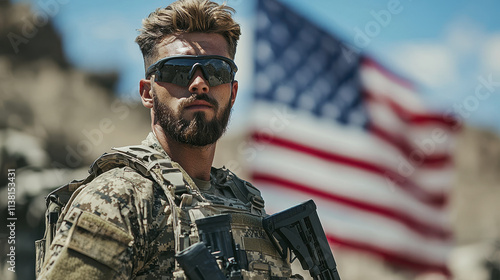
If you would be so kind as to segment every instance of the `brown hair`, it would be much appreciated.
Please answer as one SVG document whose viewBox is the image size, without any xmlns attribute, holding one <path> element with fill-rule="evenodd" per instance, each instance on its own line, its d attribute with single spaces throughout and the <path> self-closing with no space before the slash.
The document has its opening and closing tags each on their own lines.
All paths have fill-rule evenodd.
<svg viewBox="0 0 500 280">
<path fill-rule="evenodd" d="M 135 41 L 139 46 L 143 55 L 146 68 L 155 61 L 151 61 L 157 54 L 156 44 L 160 42 L 165 36 L 173 34 L 197 32 L 208 33 L 214 33 L 222 35 L 226 40 L 228 44 L 228 51 L 231 58 L 234 59 L 237 43 L 241 34 L 240 27 L 232 18 L 232 13 L 235 13 L 234 9 L 224 4 L 220 5 L 214 2 L 207 0 L 179 0 L 164 8 L 158 8 L 142 21 L 143 28 L 139 30 L 140 32 Z"/>
</svg>

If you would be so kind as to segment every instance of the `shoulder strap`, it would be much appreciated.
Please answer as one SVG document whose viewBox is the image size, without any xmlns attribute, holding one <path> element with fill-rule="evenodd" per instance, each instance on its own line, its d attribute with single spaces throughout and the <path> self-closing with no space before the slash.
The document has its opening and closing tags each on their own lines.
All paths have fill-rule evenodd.
<svg viewBox="0 0 500 280">
<path fill-rule="evenodd" d="M 161 171 L 162 182 L 157 181 L 160 185 L 164 184 L 164 180 L 170 183 L 175 188 L 175 192 L 178 192 L 178 189 L 185 189 L 185 184 L 182 172 L 177 168 L 174 167 L 170 159 L 154 149 L 144 145 L 138 145 L 134 146 L 129 146 L 112 149 L 119 152 L 112 155 L 125 155 L 129 162 L 127 165 L 141 172 L 145 176 L 155 176 L 150 173 L 154 167 L 159 168 Z"/>
<path fill-rule="evenodd" d="M 156 151 L 146 146 L 127 146 L 129 147 L 112 148 L 120 153 L 105 153 L 98 158 L 91 164 L 88 172 L 89 174 L 84 180 L 75 180 L 52 191 L 46 198 L 47 205 L 51 202 L 55 202 L 62 206 L 66 205 L 74 191 L 79 187 L 88 183 L 101 174 L 114 168 L 128 166 L 132 168 L 147 177 L 151 176 L 150 171 L 154 164 L 150 162 L 155 159 L 157 154 L 162 155 Z M 171 180 L 178 184 L 179 184 L 178 180 L 172 176 Z M 164 160 L 164 156 L 160 157 Z M 169 163 L 169 159 L 165 160 Z"/>
</svg>

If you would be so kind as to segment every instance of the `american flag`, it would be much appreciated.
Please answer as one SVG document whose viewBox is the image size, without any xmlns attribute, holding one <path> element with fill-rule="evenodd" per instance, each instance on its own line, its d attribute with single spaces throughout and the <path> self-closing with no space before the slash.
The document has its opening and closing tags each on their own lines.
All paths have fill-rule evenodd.
<svg viewBox="0 0 500 280">
<path fill-rule="evenodd" d="M 424 106 L 413 84 L 389 71 L 371 58 L 356 51 L 276 0 L 259 0 L 256 25 L 255 95 L 252 117 L 252 140 L 255 148 L 245 153 L 251 164 L 252 181 L 262 192 L 269 212 L 276 212 L 312 198 L 318 206 L 318 213 L 331 246 L 359 250 L 378 255 L 387 261 L 421 271 L 436 271 L 449 274 L 446 264 L 452 238 L 447 206 L 452 176 L 452 160 L 451 155 L 456 127 L 452 117 L 430 113 Z"/>
</svg>

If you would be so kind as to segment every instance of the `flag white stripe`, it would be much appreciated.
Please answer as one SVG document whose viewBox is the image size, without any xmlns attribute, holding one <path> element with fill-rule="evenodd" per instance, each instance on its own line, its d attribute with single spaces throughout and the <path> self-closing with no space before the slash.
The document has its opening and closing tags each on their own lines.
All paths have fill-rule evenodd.
<svg viewBox="0 0 500 280">
<path fill-rule="evenodd" d="M 392 100 L 409 112 L 417 114 L 424 114 L 428 113 L 425 109 L 422 102 L 418 97 L 419 96 L 414 90 L 407 87 L 396 82 L 385 74 L 372 64 L 364 64 L 360 69 L 360 76 L 362 85 L 372 93 Z"/>
<path fill-rule="evenodd" d="M 379 127 L 390 133 L 392 135 L 399 137 L 403 137 L 408 140 L 408 144 L 413 145 L 415 152 L 422 152 L 426 156 L 430 156 L 434 154 L 448 154 L 450 150 L 454 145 L 455 141 L 454 133 L 450 131 L 448 127 L 442 126 L 438 126 L 434 124 L 424 125 L 413 125 L 406 123 L 392 110 L 387 105 L 372 101 L 368 101 L 368 107 L 372 120 Z"/>
<path fill-rule="evenodd" d="M 420 186 L 428 192 L 434 194 L 448 193 L 452 189 L 451 179 L 454 173 L 454 168 L 452 163 L 447 165 L 439 168 L 430 168 L 422 167 L 415 169 L 414 173 L 412 174 L 411 178 L 416 184 Z"/>
</svg>

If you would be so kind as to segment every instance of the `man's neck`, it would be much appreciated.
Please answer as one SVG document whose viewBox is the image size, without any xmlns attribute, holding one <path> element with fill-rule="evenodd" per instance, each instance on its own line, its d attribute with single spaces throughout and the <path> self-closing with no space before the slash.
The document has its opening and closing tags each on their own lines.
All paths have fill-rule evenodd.
<svg viewBox="0 0 500 280">
<path fill-rule="evenodd" d="M 153 124 L 153 131 L 161 146 L 172 160 L 173 161 L 178 163 L 187 173 L 190 177 L 206 181 L 210 180 L 210 172 L 215 153 L 216 143 L 201 147 L 193 146 L 181 143 L 167 137 L 161 127 Z"/>
</svg>

